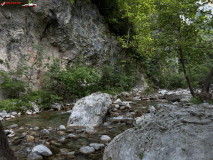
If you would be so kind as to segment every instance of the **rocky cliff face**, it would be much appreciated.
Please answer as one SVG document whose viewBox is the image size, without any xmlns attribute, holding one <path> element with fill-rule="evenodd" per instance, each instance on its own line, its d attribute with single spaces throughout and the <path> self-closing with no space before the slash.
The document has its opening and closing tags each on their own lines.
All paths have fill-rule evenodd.
<svg viewBox="0 0 213 160">
<path fill-rule="evenodd" d="M 41 1 L 37 1 L 37 7 L 24 7 L 20 5 L 7 5 L 1 6 L 0 15 L 0 70 L 7 71 L 14 69 L 14 70 L 25 63 L 30 66 L 37 62 L 30 71 L 35 88 L 38 88 L 41 84 L 44 73 L 43 69 L 44 63 L 51 63 L 54 58 L 59 58 L 62 65 L 72 65 L 75 60 L 81 55 L 89 65 L 93 65 L 100 66 L 107 60 L 113 61 L 113 55 L 119 52 L 119 46 L 115 39 L 110 35 L 108 30 L 104 24 L 103 19 L 94 5 L 83 0 L 78 0 L 75 4 L 71 5 L 69 1 L 63 0 L 43 0 Z"/>
</svg>

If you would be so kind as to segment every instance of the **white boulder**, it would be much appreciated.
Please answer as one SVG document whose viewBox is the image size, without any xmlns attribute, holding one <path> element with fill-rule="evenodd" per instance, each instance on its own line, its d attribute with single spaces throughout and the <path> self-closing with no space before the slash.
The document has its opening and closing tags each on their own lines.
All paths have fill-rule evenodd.
<svg viewBox="0 0 213 160">
<path fill-rule="evenodd" d="M 97 92 L 99 93 L 94 93 L 77 101 L 74 107 L 68 122 L 68 127 L 81 126 L 83 127 L 92 126 L 94 127 L 100 125 L 103 121 L 103 119 L 105 116 L 112 103 L 111 99 L 109 94 L 103 93 Z"/>
</svg>

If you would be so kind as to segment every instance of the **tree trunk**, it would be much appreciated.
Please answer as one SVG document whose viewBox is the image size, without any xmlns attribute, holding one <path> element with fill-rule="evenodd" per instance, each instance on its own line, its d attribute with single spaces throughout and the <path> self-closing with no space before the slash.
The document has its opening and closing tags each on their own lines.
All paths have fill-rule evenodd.
<svg viewBox="0 0 213 160">
<path fill-rule="evenodd" d="M 14 155 L 13 151 L 10 149 L 8 141 L 4 131 L 3 126 L 0 120 L 0 160 L 17 160 L 17 159 Z"/>
<path fill-rule="evenodd" d="M 178 47 L 178 53 L 180 57 L 180 61 L 183 69 L 185 79 L 186 79 L 188 87 L 189 87 L 190 92 L 193 97 L 195 97 L 195 94 L 193 88 L 192 88 L 190 80 L 186 72 L 185 64 L 184 59 L 182 47 L 180 44 Z M 178 30 L 179 38 L 178 36 L 180 43 L 182 38 L 181 31 L 181 20 L 180 15 L 178 15 L 179 19 L 179 25 Z"/>
<path fill-rule="evenodd" d="M 211 93 L 210 95 L 209 90 L 211 83 L 213 75 L 213 66 L 210 72 L 205 81 L 204 86 L 203 84 L 201 95 L 204 100 L 210 99 L 211 97 Z"/>
<path fill-rule="evenodd" d="M 183 70 L 185 79 L 186 79 L 188 87 L 189 87 L 190 92 L 193 97 L 195 97 L 195 94 L 193 89 L 191 85 L 191 83 L 187 74 L 186 71 L 185 65 L 183 57 L 182 49 L 180 47 L 179 49 L 180 60 Z"/>
</svg>

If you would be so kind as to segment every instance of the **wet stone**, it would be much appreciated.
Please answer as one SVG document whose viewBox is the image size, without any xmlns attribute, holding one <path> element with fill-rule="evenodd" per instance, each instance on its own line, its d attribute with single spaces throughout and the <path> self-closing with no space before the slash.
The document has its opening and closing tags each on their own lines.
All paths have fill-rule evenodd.
<svg viewBox="0 0 213 160">
<path fill-rule="evenodd" d="M 101 137 L 101 141 L 106 142 L 112 141 L 111 140 L 111 138 L 107 135 L 102 135 Z"/>
<path fill-rule="evenodd" d="M 95 143 L 91 143 L 89 146 L 94 148 L 96 150 L 100 150 L 98 149 L 104 148 L 104 144 Z"/>
<path fill-rule="evenodd" d="M 43 156 L 51 156 L 52 154 L 52 153 L 49 148 L 48 148 L 45 146 L 41 144 L 36 146 L 32 149 L 32 152 Z"/>
<path fill-rule="evenodd" d="M 95 149 L 92 147 L 88 146 L 84 146 L 80 148 L 80 152 L 84 154 L 89 154 L 95 152 Z"/>
</svg>

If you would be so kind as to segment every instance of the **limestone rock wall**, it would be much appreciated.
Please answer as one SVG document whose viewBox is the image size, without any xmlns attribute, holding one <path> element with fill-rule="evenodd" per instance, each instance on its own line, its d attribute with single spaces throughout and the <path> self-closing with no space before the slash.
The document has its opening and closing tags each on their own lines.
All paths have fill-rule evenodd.
<svg viewBox="0 0 213 160">
<path fill-rule="evenodd" d="M 71 5 L 69 1 L 63 0 L 37 0 L 37 7 L 24 7 L 20 5 L 4 5 L 0 11 L 0 70 L 6 71 L 13 70 L 25 63 L 29 66 L 31 66 L 40 59 L 40 65 L 36 64 L 31 71 L 33 81 L 33 85 L 35 89 L 41 85 L 44 72 L 43 66 L 47 63 L 51 63 L 54 58 L 59 58 L 62 65 L 72 65 L 75 60 L 80 56 L 84 58 L 88 65 L 101 66 L 108 60 L 112 62 L 115 60 L 114 55 L 120 51 L 120 47 L 115 38 L 109 34 L 109 32 L 104 23 L 103 17 L 99 13 L 96 6 L 83 0 L 79 0 L 74 4 Z"/>
</svg>

